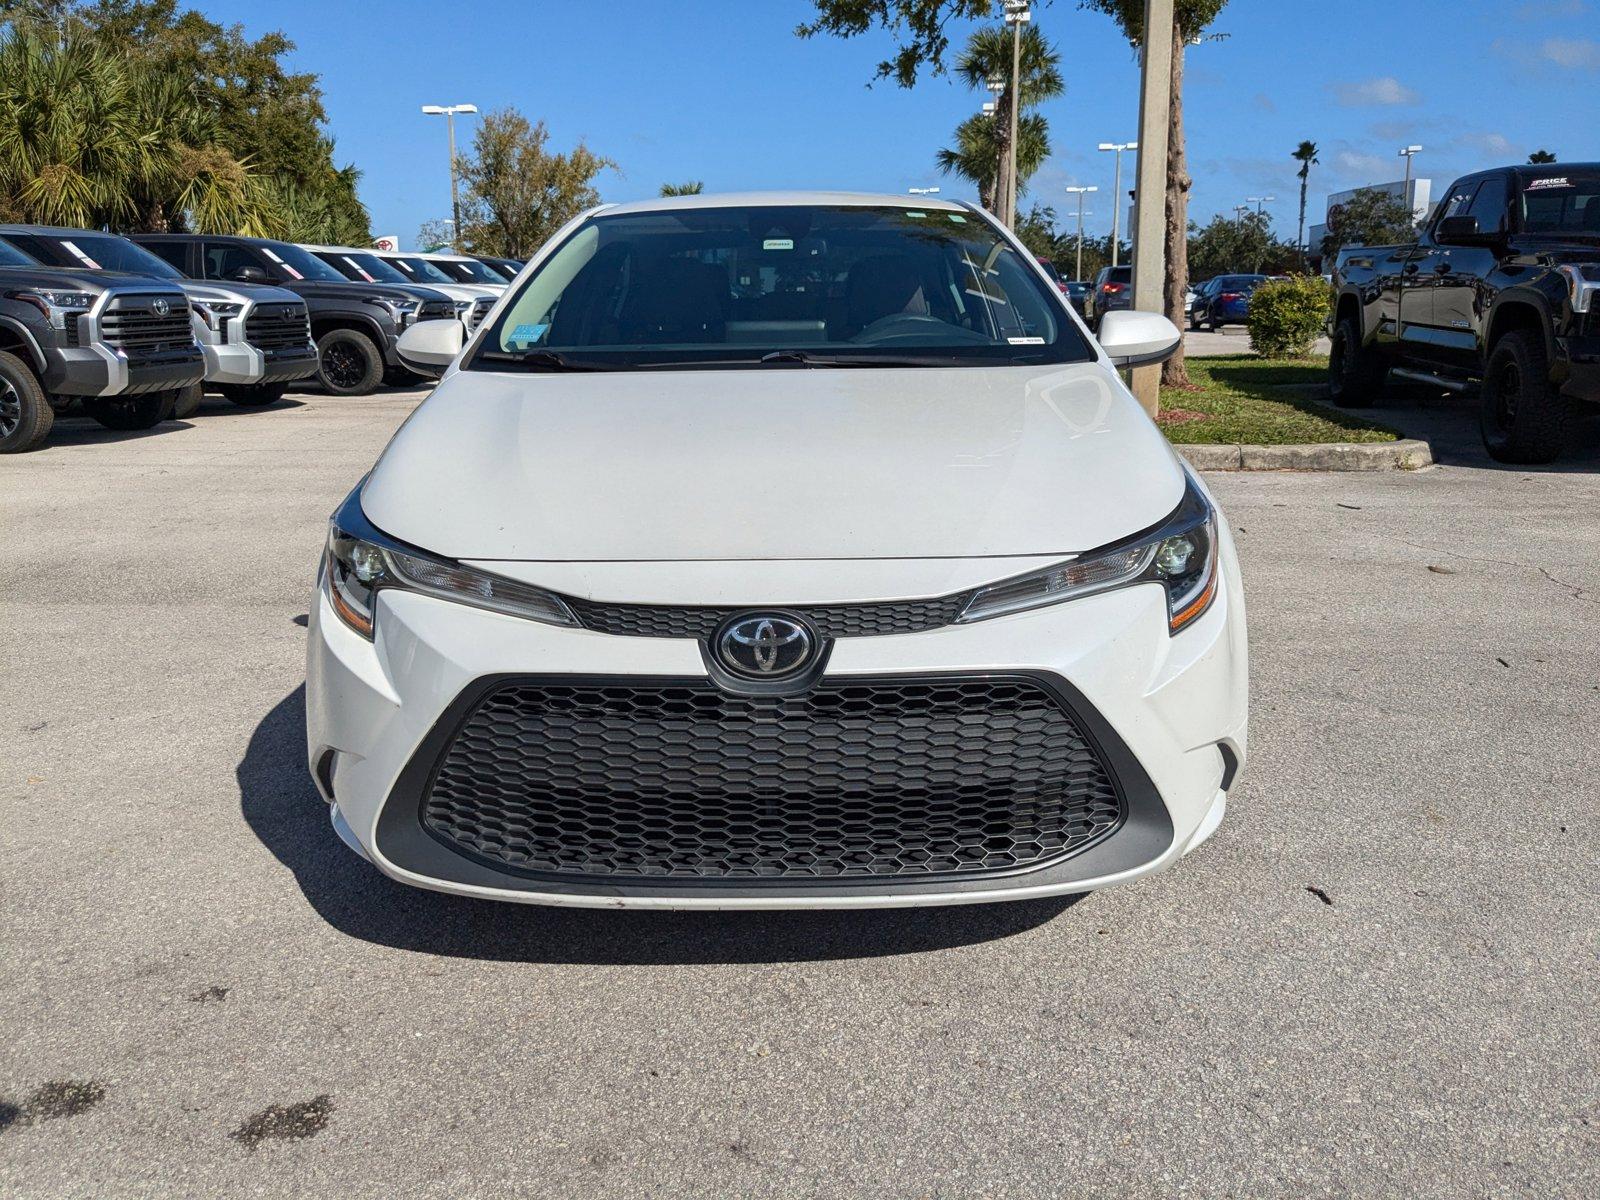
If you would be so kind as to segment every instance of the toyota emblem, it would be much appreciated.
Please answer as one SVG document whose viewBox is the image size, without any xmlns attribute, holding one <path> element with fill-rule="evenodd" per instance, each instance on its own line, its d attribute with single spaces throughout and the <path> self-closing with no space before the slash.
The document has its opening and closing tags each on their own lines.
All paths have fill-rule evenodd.
<svg viewBox="0 0 1600 1200">
<path fill-rule="evenodd" d="M 812 663 L 818 641 L 808 627 L 797 620 L 777 614 L 751 614 L 732 618 L 715 635 L 715 655 L 721 665 L 734 674 L 750 679 L 780 679 L 797 673 Z"/>
<path fill-rule="evenodd" d="M 171 308 L 169 303 L 166 299 L 158 298 L 152 302 L 152 309 L 155 315 L 161 317 L 165 317 L 170 314 Z"/>
</svg>

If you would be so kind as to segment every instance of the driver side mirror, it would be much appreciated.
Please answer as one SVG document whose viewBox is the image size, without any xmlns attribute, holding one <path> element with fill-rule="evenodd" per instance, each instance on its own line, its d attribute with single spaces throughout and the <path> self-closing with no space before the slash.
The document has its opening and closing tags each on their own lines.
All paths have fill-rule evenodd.
<svg viewBox="0 0 1600 1200">
<path fill-rule="evenodd" d="M 1498 235 L 1481 231 L 1477 217 L 1469 213 L 1441 218 L 1435 232 L 1435 240 L 1442 245 L 1481 246 L 1493 243 Z"/>
<path fill-rule="evenodd" d="M 460 354 L 465 342 L 465 331 L 460 322 L 454 319 L 433 319 L 416 323 L 403 332 L 396 343 L 397 354 L 405 365 L 420 373 L 436 377 L 442 375 Z"/>
<path fill-rule="evenodd" d="M 266 283 L 270 282 L 269 276 L 265 270 L 257 266 L 251 265 L 242 265 L 231 273 L 229 277 L 232 281 L 244 283 Z"/>
<path fill-rule="evenodd" d="M 1175 353 L 1181 341 L 1181 334 L 1175 325 L 1163 315 L 1135 310 L 1113 310 L 1103 316 L 1098 337 L 1099 343 L 1114 365 L 1120 368 L 1157 364 L 1165 361 Z"/>
</svg>

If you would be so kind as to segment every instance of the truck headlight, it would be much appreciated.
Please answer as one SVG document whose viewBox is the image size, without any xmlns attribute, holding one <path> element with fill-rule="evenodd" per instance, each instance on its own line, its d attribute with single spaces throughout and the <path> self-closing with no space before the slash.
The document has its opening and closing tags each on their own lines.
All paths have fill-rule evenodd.
<svg viewBox="0 0 1600 1200">
<path fill-rule="evenodd" d="M 1578 264 L 1574 265 L 1563 265 L 1557 268 L 1567 283 L 1571 307 L 1575 313 L 1587 313 L 1596 303 L 1596 296 L 1600 294 L 1600 264 Z"/>
<path fill-rule="evenodd" d="M 1166 592 L 1170 634 L 1175 634 L 1206 612 L 1217 589 L 1217 526 L 1215 510 L 1186 471 L 1187 486 L 1182 502 L 1170 517 L 1155 529 L 1048 569 L 983 588 L 973 596 L 957 620 L 968 623 L 1114 590 L 1149 583 L 1160 583 Z"/>
<path fill-rule="evenodd" d="M 191 300 L 191 307 L 209 329 L 220 332 L 228 319 L 239 316 L 245 306 L 241 303 L 213 301 Z"/>
<path fill-rule="evenodd" d="M 20 289 L 5 293 L 9 298 L 28 303 L 40 311 L 52 327 L 65 330 L 67 319 L 88 311 L 97 299 L 94 293 L 40 289 Z"/>
<path fill-rule="evenodd" d="M 397 326 L 404 328 L 415 318 L 421 307 L 421 302 L 413 299 L 404 299 L 382 296 L 370 296 L 364 298 L 364 302 L 382 307 L 387 311 L 391 319 Z"/>
<path fill-rule="evenodd" d="M 579 623 L 561 599 L 549 592 L 431 555 L 393 540 L 369 523 L 359 507 L 359 486 L 332 517 L 322 567 L 322 585 L 332 608 L 345 624 L 369 641 L 374 637 L 376 596 L 383 589 L 410 591 L 507 615 L 559 625 L 575 626 Z"/>
</svg>

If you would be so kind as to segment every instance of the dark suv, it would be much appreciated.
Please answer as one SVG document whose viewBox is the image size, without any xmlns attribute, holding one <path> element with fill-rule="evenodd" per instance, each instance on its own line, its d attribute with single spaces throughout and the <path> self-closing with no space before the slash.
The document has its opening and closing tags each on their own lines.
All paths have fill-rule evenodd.
<svg viewBox="0 0 1600 1200">
<path fill-rule="evenodd" d="M 1132 308 L 1132 265 L 1105 266 L 1096 275 L 1086 299 L 1085 316 L 1092 329 L 1098 330 L 1101 320 L 1108 311 Z"/>
<path fill-rule="evenodd" d="M 271 283 L 299 294 L 308 305 L 319 358 L 317 380 L 330 393 L 349 396 L 367 395 L 382 382 L 405 383 L 417 378 L 404 367 L 394 347 L 405 328 L 422 320 L 455 318 L 455 305 L 444 295 L 427 288 L 351 281 L 299 246 L 279 241 L 238 236 L 159 234 L 135 234 L 130 237 L 190 277 L 242 283 Z"/>
</svg>

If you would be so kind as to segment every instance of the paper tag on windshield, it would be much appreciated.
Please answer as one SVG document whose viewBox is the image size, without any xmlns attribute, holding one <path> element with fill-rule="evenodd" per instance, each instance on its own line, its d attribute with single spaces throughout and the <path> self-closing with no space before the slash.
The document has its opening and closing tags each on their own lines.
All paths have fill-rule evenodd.
<svg viewBox="0 0 1600 1200">
<path fill-rule="evenodd" d="M 89 268 L 96 270 L 101 269 L 100 264 L 86 253 L 72 241 L 64 239 L 61 244 L 72 254 Z"/>
<path fill-rule="evenodd" d="M 262 253 L 280 266 L 294 279 L 304 279 L 303 275 L 288 264 L 279 256 L 270 249 L 262 246 Z"/>
<path fill-rule="evenodd" d="M 768 238 L 763 240 L 762 249 L 772 251 L 782 250 L 787 251 L 794 249 L 794 240 L 787 238 Z"/>
<path fill-rule="evenodd" d="M 537 343 L 549 329 L 549 324 L 519 324 L 512 331 L 507 340 L 508 347 L 526 347 Z"/>
<path fill-rule="evenodd" d="M 1019 345 L 1042 345 L 1047 343 L 1045 338 L 1038 336 L 1025 336 L 1015 337 L 1007 337 L 1008 344 Z"/>
</svg>

